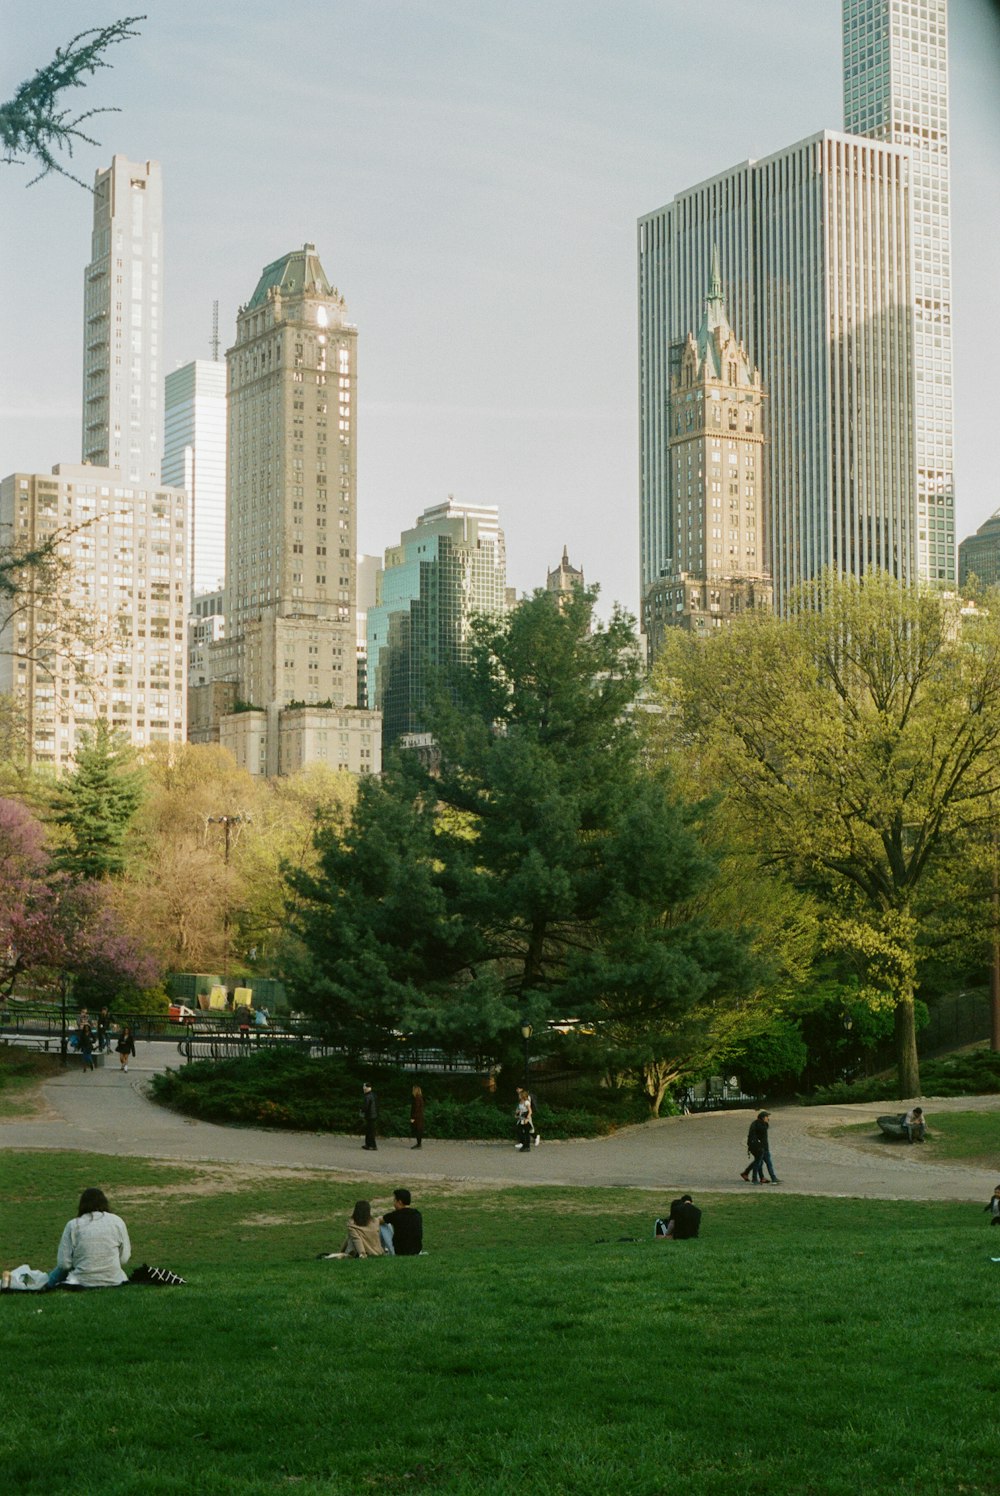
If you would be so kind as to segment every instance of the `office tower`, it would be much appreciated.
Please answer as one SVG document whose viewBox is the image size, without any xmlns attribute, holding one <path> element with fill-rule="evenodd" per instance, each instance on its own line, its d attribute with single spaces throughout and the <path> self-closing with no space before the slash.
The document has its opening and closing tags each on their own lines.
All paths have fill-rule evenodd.
<svg viewBox="0 0 1000 1496">
<path fill-rule="evenodd" d="M 226 528 L 226 637 L 207 647 L 211 664 L 191 703 L 201 742 L 217 736 L 252 773 L 288 774 L 315 760 L 374 774 L 380 767 L 380 717 L 357 707 L 355 552 L 356 515 L 356 328 L 346 320 L 345 301 L 327 278 L 312 243 L 265 266 L 251 299 L 238 312 L 236 342 L 227 354 L 229 399 Z M 233 710 L 219 719 L 217 709 L 228 702 Z"/>
<path fill-rule="evenodd" d="M 981 585 L 993 587 L 1000 583 L 1000 510 L 986 520 L 973 535 L 966 537 L 958 546 L 958 579 L 960 587 L 965 587 L 970 577 L 974 575 Z"/>
<path fill-rule="evenodd" d="M 698 633 L 717 626 L 750 609 L 770 609 L 772 598 L 766 555 L 764 393 L 761 378 L 729 323 L 722 291 L 717 250 L 713 250 L 711 277 L 700 323 L 674 352 L 670 383 L 667 461 L 672 498 L 673 532 L 669 539 L 673 569 L 650 582 L 644 593 L 644 628 L 651 657 L 656 657 L 666 628 L 681 627 Z"/>
<path fill-rule="evenodd" d="M 358 677 L 357 686 L 357 701 L 359 706 L 367 706 L 367 614 L 370 607 L 374 606 L 376 599 L 377 576 L 381 568 L 381 558 L 375 555 L 359 554 L 356 563 L 357 608 L 356 613 L 356 640 Z"/>
<path fill-rule="evenodd" d="M 160 365 L 162 292 L 162 192 L 159 163 L 135 163 L 115 154 L 110 168 L 95 175 L 91 260 L 84 275 L 84 317 L 83 462 L 119 471 L 126 483 L 156 487 L 161 481 L 162 403 Z"/>
<path fill-rule="evenodd" d="M 919 576 L 938 582 L 955 581 L 952 349 L 947 28 L 947 0 L 843 0 L 844 126 L 846 130 L 904 148 L 909 156 L 912 209 L 914 414 Z"/>
<path fill-rule="evenodd" d="M 382 711 L 384 743 L 392 744 L 405 736 L 427 732 L 426 706 L 431 683 L 446 682 L 448 669 L 467 660 L 471 620 L 475 614 L 502 615 L 506 605 L 506 547 L 496 507 L 463 505 L 451 499 L 424 511 L 413 528 L 403 532 L 399 544 L 386 551 L 384 568 L 378 575 L 376 605 L 368 609 L 368 705 Z"/>
<path fill-rule="evenodd" d="M 189 497 L 189 577 L 193 598 L 220 591 L 225 577 L 226 501 L 226 366 L 222 362 L 198 359 L 179 368 L 166 376 L 164 442 L 161 481 L 174 487 L 183 488 Z"/>
<path fill-rule="evenodd" d="M 103 717 L 137 746 L 185 739 L 186 666 L 185 620 L 188 602 L 186 567 L 186 498 L 182 492 L 156 484 L 128 485 L 119 472 L 86 465 L 59 465 L 50 475 L 14 473 L 0 483 L 0 545 L 33 548 L 58 533 L 66 573 L 55 592 L 38 596 L 29 591 L 25 606 L 15 611 L 0 634 L 0 694 L 12 697 L 26 722 L 29 761 L 61 768 L 72 765 L 80 733 Z"/>
<path fill-rule="evenodd" d="M 639 222 L 640 401 L 642 590 L 680 570 L 676 526 L 678 496 L 670 464 L 671 386 L 689 330 L 699 324 L 706 271 L 716 244 L 727 311 L 768 391 L 765 462 L 770 559 L 776 607 L 783 608 L 792 587 L 826 567 L 856 575 L 876 566 L 908 580 L 916 574 L 908 160 L 898 148 L 826 130 L 756 163 L 749 161 L 683 193 Z"/>
</svg>

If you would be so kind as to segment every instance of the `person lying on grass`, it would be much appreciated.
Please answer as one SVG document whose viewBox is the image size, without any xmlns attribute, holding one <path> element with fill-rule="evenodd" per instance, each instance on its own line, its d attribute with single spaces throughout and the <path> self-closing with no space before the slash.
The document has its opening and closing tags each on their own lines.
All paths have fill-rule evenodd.
<svg viewBox="0 0 1000 1496">
<path fill-rule="evenodd" d="M 81 1195 L 77 1215 L 66 1224 L 59 1246 L 56 1266 L 49 1278 L 49 1287 L 60 1286 L 90 1288 L 117 1286 L 127 1281 L 124 1265 L 130 1260 L 131 1248 L 128 1232 L 123 1220 L 111 1212 L 105 1194 L 98 1188 L 86 1188 Z"/>
<path fill-rule="evenodd" d="M 371 1204 L 368 1200 L 357 1200 L 347 1224 L 347 1237 L 340 1251 L 322 1255 L 327 1259 L 363 1258 L 385 1255 L 385 1249 L 382 1242 L 379 1223 L 373 1219 Z"/>
</svg>

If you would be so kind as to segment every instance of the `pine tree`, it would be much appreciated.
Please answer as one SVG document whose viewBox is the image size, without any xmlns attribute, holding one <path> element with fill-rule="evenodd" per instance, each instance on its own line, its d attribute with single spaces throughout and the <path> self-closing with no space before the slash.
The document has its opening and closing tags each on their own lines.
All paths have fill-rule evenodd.
<svg viewBox="0 0 1000 1496">
<path fill-rule="evenodd" d="M 77 880 L 98 880 L 119 876 L 125 867 L 125 842 L 128 829 L 144 795 L 142 771 L 137 767 L 135 752 L 121 734 L 112 730 L 105 719 L 100 719 L 94 732 L 77 748 L 75 770 L 56 790 L 53 820 L 67 832 L 67 841 L 58 857 L 59 865 Z"/>
</svg>

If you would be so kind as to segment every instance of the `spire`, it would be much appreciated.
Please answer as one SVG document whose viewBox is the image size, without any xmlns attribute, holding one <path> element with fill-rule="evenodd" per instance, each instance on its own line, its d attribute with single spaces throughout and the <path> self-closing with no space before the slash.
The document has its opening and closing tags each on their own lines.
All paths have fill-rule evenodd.
<svg viewBox="0 0 1000 1496">
<path fill-rule="evenodd" d="M 718 244 L 713 244 L 710 283 L 705 302 L 705 311 L 696 338 L 699 359 L 703 364 L 707 354 L 712 353 L 716 374 L 718 362 L 718 348 L 732 336 L 726 313 L 719 264 Z"/>
</svg>

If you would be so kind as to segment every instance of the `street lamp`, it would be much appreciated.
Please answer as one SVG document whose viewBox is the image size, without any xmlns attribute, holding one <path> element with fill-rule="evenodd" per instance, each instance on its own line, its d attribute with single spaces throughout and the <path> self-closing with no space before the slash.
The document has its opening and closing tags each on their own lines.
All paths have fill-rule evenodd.
<svg viewBox="0 0 1000 1496">
<path fill-rule="evenodd" d="M 531 1023 L 526 1018 L 522 1017 L 520 1026 L 520 1030 L 524 1045 L 524 1087 L 526 1091 L 530 1088 L 529 1057 L 529 1042 L 533 1031 Z"/>
<path fill-rule="evenodd" d="M 229 945 L 229 877 L 228 873 L 232 833 L 232 828 L 251 822 L 252 816 L 242 813 L 206 816 L 206 824 L 219 824 L 223 826 L 225 839 L 224 850 L 224 898 L 223 931 L 224 937 L 223 982 L 228 997 L 228 967 Z"/>
</svg>

